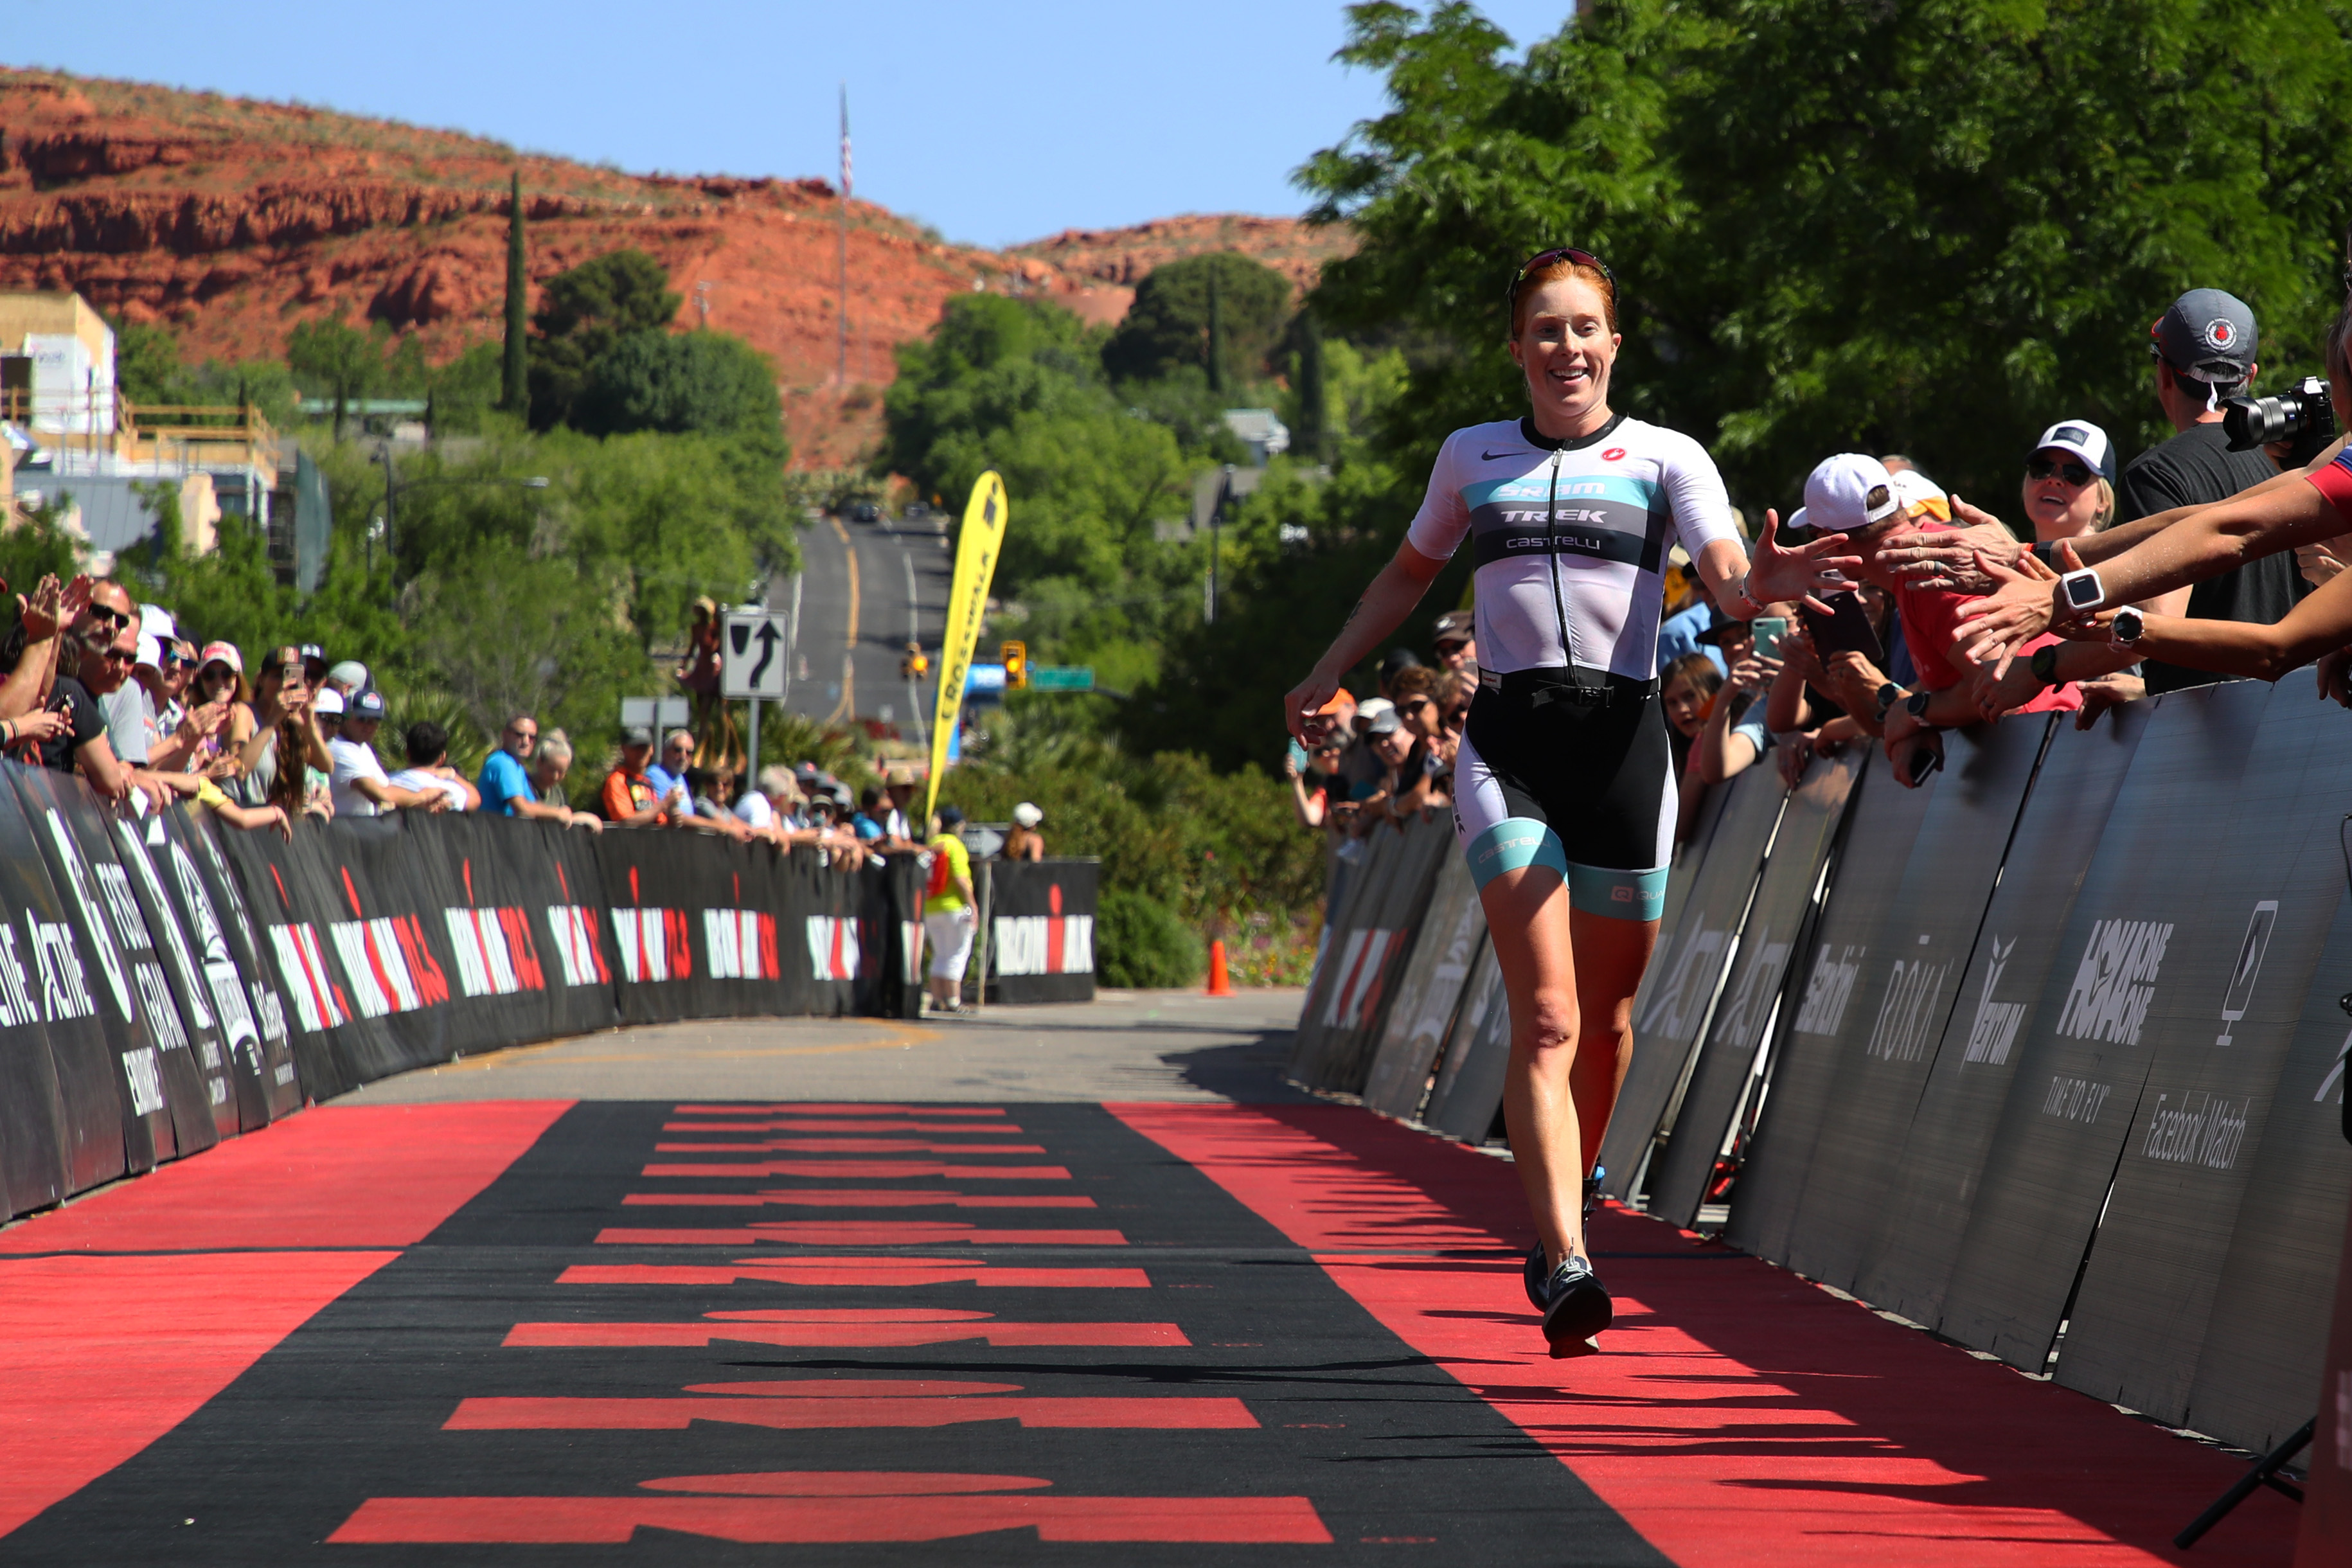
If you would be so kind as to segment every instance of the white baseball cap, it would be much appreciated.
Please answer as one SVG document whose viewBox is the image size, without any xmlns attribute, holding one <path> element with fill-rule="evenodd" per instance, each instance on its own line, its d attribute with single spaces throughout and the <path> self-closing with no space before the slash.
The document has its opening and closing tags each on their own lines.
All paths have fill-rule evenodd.
<svg viewBox="0 0 2352 1568">
<path fill-rule="evenodd" d="M 1891 475 L 1894 490 L 1904 515 L 1915 520 L 1924 515 L 1932 516 L 1940 521 L 1948 522 L 1951 519 L 1949 497 L 1943 488 L 1915 468 L 1895 471 Z"/>
<path fill-rule="evenodd" d="M 1024 827 L 1034 828 L 1042 821 L 1043 816 L 1042 810 L 1033 803 L 1022 802 L 1014 807 L 1012 814 L 1013 821 Z"/>
<path fill-rule="evenodd" d="M 1877 458 L 1860 453 L 1843 453 L 1822 460 L 1808 477 L 1804 493 L 1804 508 L 1810 526 L 1819 533 L 1854 533 L 1896 517 L 1903 510 L 1891 474 Z"/>
<path fill-rule="evenodd" d="M 344 711 L 345 706 L 343 696 L 332 689 L 320 689 L 312 700 L 313 710 L 320 716 L 341 715 Z"/>
<path fill-rule="evenodd" d="M 2105 431 L 2099 426 L 2084 420 L 2067 420 L 2049 427 L 2037 443 L 2034 450 L 2054 449 L 2072 453 L 2081 458 L 2085 465 L 2110 482 L 2114 481 L 2116 469 L 2114 448 Z"/>
</svg>

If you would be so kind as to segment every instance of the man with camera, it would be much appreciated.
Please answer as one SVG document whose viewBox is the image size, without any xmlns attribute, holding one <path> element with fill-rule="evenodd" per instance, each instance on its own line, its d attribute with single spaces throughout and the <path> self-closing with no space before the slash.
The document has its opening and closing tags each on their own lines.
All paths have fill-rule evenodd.
<svg viewBox="0 0 2352 1568">
<path fill-rule="evenodd" d="M 1987 540 L 1988 530 L 1971 529 L 1971 560 L 1961 562 L 1945 542 L 1898 541 L 1897 570 L 1935 580 L 1993 578 L 1996 590 L 1962 611 L 1958 635 L 1965 656 L 2007 668 L 2023 646 L 2053 628 L 2081 636 L 2099 609 L 2138 602 L 2156 611 L 2155 596 L 2241 574 L 2257 563 L 2278 576 L 2233 595 L 2232 614 L 2211 616 L 2191 593 L 2188 616 L 2273 626 L 2309 591 L 2294 568 L 2294 547 L 2324 542 L 2346 532 L 2352 517 L 2338 510 L 2326 489 L 2341 472 L 2336 426 L 2352 390 L 2346 370 L 2344 335 L 2352 321 L 2350 304 L 2326 342 L 2329 384 L 2311 379 L 2276 398 L 2224 400 L 2215 392 L 2221 446 L 2237 445 L 2245 458 L 2259 445 L 2283 451 L 2284 471 L 2266 471 L 2257 481 L 2213 500 L 2154 513 L 2083 540 L 2062 542 L 2047 564 Z M 2249 379 L 2253 369 L 2250 342 L 2245 362 Z M 2347 289 L 2352 291 L 2352 262 L 2347 262 Z M 2192 675 L 2173 684 L 2194 684 L 2204 678 Z"/>
<path fill-rule="evenodd" d="M 2180 296 L 2150 330 L 2158 402 L 2178 434 L 2128 463 L 2118 485 L 2116 523 L 2126 524 L 2179 508 L 2219 502 L 2277 476 L 2278 468 L 2258 446 L 2233 451 L 2224 426 L 2223 399 L 2247 395 L 2257 371 L 2258 326 L 2250 307 L 2223 290 L 2197 288 Z M 2289 553 L 2259 559 L 2200 582 L 2183 596 L 2177 591 L 2151 608 L 2189 618 L 2275 625 L 2308 590 Z M 2208 683 L 2215 677 L 2151 658 L 2142 667 L 2148 695 Z"/>
</svg>

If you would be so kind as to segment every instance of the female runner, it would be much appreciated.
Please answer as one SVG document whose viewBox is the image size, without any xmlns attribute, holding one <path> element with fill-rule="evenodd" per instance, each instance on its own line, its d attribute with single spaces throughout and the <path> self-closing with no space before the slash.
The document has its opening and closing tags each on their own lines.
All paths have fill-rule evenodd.
<svg viewBox="0 0 2352 1568">
<path fill-rule="evenodd" d="M 1776 515 L 1768 513 L 1751 572 L 1717 468 L 1696 440 L 1612 412 L 1609 374 L 1620 345 L 1613 275 L 1592 255 L 1555 247 L 1524 263 L 1509 287 L 1512 356 L 1527 378 L 1529 416 L 1460 428 L 1445 441 L 1409 534 L 1312 672 L 1286 699 L 1289 729 L 1312 750 L 1331 724 L 1321 710 L 1346 673 L 1395 630 L 1465 538 L 1475 550 L 1475 632 L 1481 681 L 1456 762 L 1456 832 L 1478 889 L 1507 996 L 1512 1033 L 1505 1106 L 1509 1139 L 1539 1237 L 1528 1277 L 1554 1356 L 1580 1354 L 1612 1318 L 1612 1300 L 1593 1274 L 1583 1241 L 1583 1192 L 1631 1056 L 1631 1003 L 1654 943 L 1677 798 L 1654 676 L 1665 550 L 1679 539 L 1726 613 L 1750 620 L 1764 604 L 1844 587 L 1860 563 L 1833 534 L 1791 551 L 1775 544 Z"/>
</svg>

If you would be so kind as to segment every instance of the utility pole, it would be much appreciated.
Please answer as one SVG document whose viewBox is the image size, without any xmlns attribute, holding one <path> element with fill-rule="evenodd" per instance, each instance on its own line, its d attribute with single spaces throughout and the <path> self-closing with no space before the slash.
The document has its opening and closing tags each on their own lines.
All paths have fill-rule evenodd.
<svg viewBox="0 0 2352 1568">
<path fill-rule="evenodd" d="M 845 392 L 847 387 L 848 296 L 847 243 L 849 221 L 849 205 L 852 184 L 852 153 L 845 80 L 840 89 L 841 168 L 838 248 L 837 355 L 836 384 Z"/>
<path fill-rule="evenodd" d="M 1231 495 L 1235 468 L 1230 463 L 1223 467 L 1216 500 L 1210 521 L 1212 544 L 1205 619 L 1206 624 L 1213 625 L 1217 620 L 1222 529 L 1225 509 Z"/>
</svg>

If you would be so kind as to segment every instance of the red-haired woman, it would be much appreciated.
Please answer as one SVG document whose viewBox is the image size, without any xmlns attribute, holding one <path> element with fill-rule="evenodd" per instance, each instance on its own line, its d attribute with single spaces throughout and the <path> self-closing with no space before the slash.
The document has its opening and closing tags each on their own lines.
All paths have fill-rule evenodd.
<svg viewBox="0 0 2352 1568">
<path fill-rule="evenodd" d="M 1474 549 L 1479 689 L 1455 768 L 1456 831 L 1480 892 L 1508 999 L 1511 1025 L 1506 1122 L 1539 1240 L 1528 1258 L 1528 1289 L 1555 1355 L 1581 1354 L 1613 1314 L 1583 1247 L 1584 1190 L 1631 1054 L 1631 1003 L 1654 943 L 1675 815 L 1675 791 L 1655 675 L 1665 552 L 1679 542 L 1727 614 L 1752 619 L 1762 604 L 1849 586 L 1843 574 L 1860 566 L 1839 534 L 1783 550 L 1769 512 L 1752 568 L 1715 465 L 1695 439 L 1612 411 L 1610 375 L 1621 343 L 1613 275 L 1587 251 L 1555 247 L 1521 265 L 1509 283 L 1510 354 L 1524 374 L 1530 407 L 1526 416 L 1457 429 L 1444 443 L 1409 534 L 1311 674 L 1286 698 L 1288 725 L 1310 748 L 1320 742 L 1320 710 L 1345 674 L 1388 638 L 1465 541 Z"/>
</svg>

